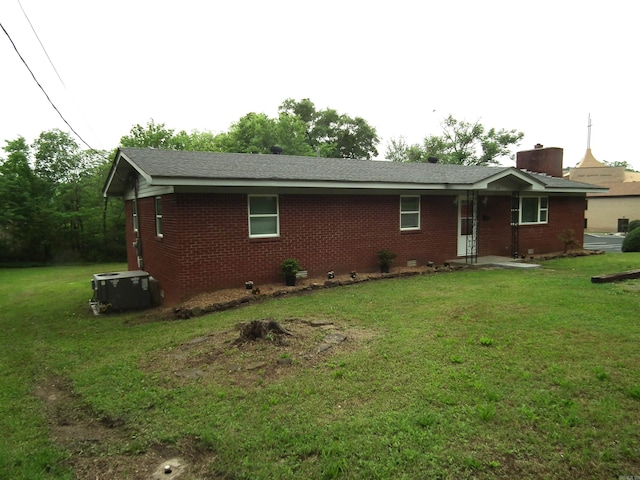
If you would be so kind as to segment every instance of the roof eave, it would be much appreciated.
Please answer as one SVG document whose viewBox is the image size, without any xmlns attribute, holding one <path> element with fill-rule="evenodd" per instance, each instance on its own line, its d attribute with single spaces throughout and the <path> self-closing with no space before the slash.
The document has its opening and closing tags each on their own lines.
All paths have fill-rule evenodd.
<svg viewBox="0 0 640 480">
<path fill-rule="evenodd" d="M 115 156 L 114 161 L 104 186 L 103 189 L 103 196 L 106 197 L 110 196 L 115 197 L 122 196 L 124 192 L 124 189 L 113 191 L 112 185 L 119 171 L 124 177 L 129 175 L 131 171 L 135 171 L 145 179 L 150 184 L 154 183 L 152 176 L 148 174 L 143 170 L 119 148 Z M 124 182 L 124 178 L 120 178 L 120 182 Z"/>
<path fill-rule="evenodd" d="M 176 177 L 144 177 L 150 185 L 161 186 L 191 187 L 278 188 L 287 188 L 345 190 L 403 190 L 464 191 L 469 190 L 488 191 L 501 190 L 493 188 L 490 184 L 509 175 L 495 175 L 474 183 L 415 183 L 393 182 L 352 182 L 269 179 L 211 179 Z M 523 183 L 523 190 L 535 192 L 570 193 L 582 193 L 607 191 L 607 189 L 595 188 L 583 188 L 549 187 L 533 178 L 515 174 Z"/>
<path fill-rule="evenodd" d="M 120 156 L 120 149 L 118 148 L 110 169 L 109 173 L 106 180 L 102 190 L 103 198 L 108 196 L 109 189 L 113 180 L 116 171 L 118 167 Z"/>
<path fill-rule="evenodd" d="M 308 180 L 257 179 L 201 179 L 166 177 L 154 177 L 152 184 L 159 186 L 182 186 L 205 187 L 244 187 L 253 188 L 257 187 L 282 188 L 329 189 L 334 190 L 338 189 L 387 190 L 419 190 L 470 189 L 469 185 L 454 185 L 442 183 L 427 184 L 421 183 L 381 182 L 316 181 Z"/>
<path fill-rule="evenodd" d="M 546 191 L 552 193 L 586 193 L 584 194 L 593 193 L 605 193 L 609 190 L 596 187 L 592 188 L 579 187 L 575 188 L 559 187 L 547 187 Z"/>
</svg>

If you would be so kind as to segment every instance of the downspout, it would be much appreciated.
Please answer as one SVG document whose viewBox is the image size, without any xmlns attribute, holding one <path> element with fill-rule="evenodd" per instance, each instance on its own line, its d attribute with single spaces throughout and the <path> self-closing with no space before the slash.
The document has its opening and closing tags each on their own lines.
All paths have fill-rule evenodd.
<svg viewBox="0 0 640 480">
<path fill-rule="evenodd" d="M 130 177 L 133 184 L 134 196 L 134 203 L 136 211 L 136 215 L 137 227 L 135 231 L 136 239 L 133 245 L 136 251 L 137 263 L 139 269 L 144 270 L 144 265 L 142 243 L 142 237 L 140 233 L 141 225 L 139 216 L 138 193 L 138 188 L 137 175 L 133 172 Z"/>
<path fill-rule="evenodd" d="M 104 195 L 104 204 L 102 216 L 103 239 L 103 247 L 105 252 L 109 251 L 108 250 L 107 245 L 107 216 L 108 200 L 108 196 Z"/>
</svg>

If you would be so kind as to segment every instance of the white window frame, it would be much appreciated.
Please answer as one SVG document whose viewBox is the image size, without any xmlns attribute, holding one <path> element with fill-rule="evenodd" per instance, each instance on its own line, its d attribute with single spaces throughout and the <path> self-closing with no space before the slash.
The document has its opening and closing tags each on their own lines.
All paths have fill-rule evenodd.
<svg viewBox="0 0 640 480">
<path fill-rule="evenodd" d="M 249 238 L 272 238 L 280 236 L 279 223 L 279 195 L 267 195 L 263 194 L 261 195 L 248 195 L 247 201 L 248 217 L 248 224 Z M 275 213 L 271 213 L 251 214 L 251 201 L 255 198 L 275 198 L 276 209 Z M 272 233 L 268 233 L 252 234 L 252 219 L 256 219 L 258 218 L 275 218 L 276 231 Z"/>
<path fill-rule="evenodd" d="M 546 196 L 524 196 L 520 197 L 519 222 L 522 226 L 523 225 L 548 224 L 549 206 L 549 198 Z M 527 199 L 537 199 L 537 204 L 536 221 L 524 221 L 523 218 L 524 209 L 523 208 L 523 203 Z"/>
<path fill-rule="evenodd" d="M 162 196 L 156 196 L 154 201 L 155 211 L 156 237 L 163 237 L 163 224 L 162 201 Z"/>
<path fill-rule="evenodd" d="M 132 223 L 134 233 L 139 231 L 139 225 L 138 210 L 137 199 L 133 199 L 132 204 Z"/>
<path fill-rule="evenodd" d="M 420 212 L 421 208 L 421 196 L 417 195 L 404 195 L 400 197 L 400 207 L 399 205 L 400 213 L 400 230 L 403 231 L 419 230 L 421 227 L 421 216 Z M 403 204 L 402 200 L 405 198 L 410 198 L 417 199 L 418 206 L 417 210 L 403 210 Z M 417 224 L 409 227 L 403 227 L 403 216 L 408 215 L 417 215 Z"/>
</svg>

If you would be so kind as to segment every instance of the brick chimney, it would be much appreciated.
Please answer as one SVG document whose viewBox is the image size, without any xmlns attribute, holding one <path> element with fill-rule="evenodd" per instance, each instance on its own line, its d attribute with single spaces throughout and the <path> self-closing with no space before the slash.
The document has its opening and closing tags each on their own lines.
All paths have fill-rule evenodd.
<svg viewBox="0 0 640 480">
<path fill-rule="evenodd" d="M 545 147 L 540 144 L 536 144 L 533 150 L 517 152 L 516 159 L 516 168 L 526 170 L 532 172 L 546 174 L 550 176 L 563 178 L 563 149 L 556 147 Z"/>
</svg>

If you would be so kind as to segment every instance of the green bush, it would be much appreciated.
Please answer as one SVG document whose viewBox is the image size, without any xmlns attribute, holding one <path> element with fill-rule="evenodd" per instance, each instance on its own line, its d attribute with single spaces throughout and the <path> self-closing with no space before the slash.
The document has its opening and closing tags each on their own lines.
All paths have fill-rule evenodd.
<svg viewBox="0 0 640 480">
<path fill-rule="evenodd" d="M 290 258 L 283 260 L 280 266 L 280 274 L 284 276 L 295 275 L 301 270 L 301 266 L 298 260 L 293 258 Z"/>
<path fill-rule="evenodd" d="M 634 220 L 630 222 L 629 223 L 627 227 L 627 232 L 630 232 L 639 227 L 640 227 L 640 220 Z"/>
<path fill-rule="evenodd" d="M 640 252 L 640 228 L 636 228 L 625 235 L 621 248 L 622 252 Z"/>
</svg>

